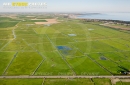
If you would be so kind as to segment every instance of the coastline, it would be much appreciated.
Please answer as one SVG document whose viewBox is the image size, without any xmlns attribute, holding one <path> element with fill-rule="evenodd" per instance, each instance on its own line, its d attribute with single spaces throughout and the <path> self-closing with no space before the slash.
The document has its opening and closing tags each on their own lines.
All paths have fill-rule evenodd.
<svg viewBox="0 0 130 85">
<path fill-rule="evenodd" d="M 128 17 L 130 17 L 130 13 L 87 13 L 81 14 L 83 13 L 79 14 L 72 14 L 74 15 L 76 19 L 87 19 L 96 20 L 94 19 L 99 20 L 112 20 L 119 21 L 130 22 L 130 18 Z"/>
</svg>

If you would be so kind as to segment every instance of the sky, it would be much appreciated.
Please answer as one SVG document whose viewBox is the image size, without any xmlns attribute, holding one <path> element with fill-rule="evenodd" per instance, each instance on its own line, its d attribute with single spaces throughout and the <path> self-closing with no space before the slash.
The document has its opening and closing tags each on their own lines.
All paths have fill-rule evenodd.
<svg viewBox="0 0 130 85">
<path fill-rule="evenodd" d="M 0 0 L 0 12 L 130 12 L 130 0 Z M 8 3 L 17 2 L 22 2 L 24 1 L 29 3 L 33 2 L 37 3 L 39 2 L 43 2 L 47 3 L 47 7 L 45 8 L 19 8 L 21 9 L 15 8 L 5 8 L 3 7 L 3 3 L 7 3 L 8 1 Z"/>
</svg>

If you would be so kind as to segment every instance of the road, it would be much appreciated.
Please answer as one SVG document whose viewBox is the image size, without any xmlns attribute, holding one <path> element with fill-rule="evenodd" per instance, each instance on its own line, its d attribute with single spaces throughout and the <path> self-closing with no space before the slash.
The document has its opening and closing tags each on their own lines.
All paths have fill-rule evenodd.
<svg viewBox="0 0 130 85">
<path fill-rule="evenodd" d="M 55 79 L 60 78 L 130 78 L 130 76 L 28 76 L 24 75 L 26 76 L 0 76 L 0 79 L 4 78 L 7 79 L 25 79 L 30 78 L 28 79 L 33 79 L 36 78 L 34 79 L 47 78 L 51 78 Z"/>
</svg>

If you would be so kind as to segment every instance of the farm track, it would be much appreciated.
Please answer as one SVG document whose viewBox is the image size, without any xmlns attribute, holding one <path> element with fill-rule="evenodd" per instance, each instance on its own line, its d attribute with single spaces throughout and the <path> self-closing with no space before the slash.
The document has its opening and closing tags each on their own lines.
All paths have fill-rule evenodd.
<svg viewBox="0 0 130 85">
<path fill-rule="evenodd" d="M 15 39 L 16 39 L 15 30 L 13 29 L 12 31 L 14 38 Z"/>
<path fill-rule="evenodd" d="M 102 79 L 106 78 L 110 78 L 108 79 L 115 78 L 128 79 L 130 78 L 130 76 L 0 76 L 0 79 L 38 79 L 45 78 L 56 79 L 60 78 L 58 79 L 63 78 L 104 78 Z"/>
</svg>

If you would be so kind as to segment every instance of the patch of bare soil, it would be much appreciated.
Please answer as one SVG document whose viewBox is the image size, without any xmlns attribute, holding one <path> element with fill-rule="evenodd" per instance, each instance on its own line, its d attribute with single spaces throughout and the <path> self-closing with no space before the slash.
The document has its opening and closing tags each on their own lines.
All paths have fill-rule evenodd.
<svg viewBox="0 0 130 85">
<path fill-rule="evenodd" d="M 112 85 L 117 84 L 115 83 L 120 81 L 120 79 L 115 78 L 117 79 L 111 79 L 111 81 Z"/>
<path fill-rule="evenodd" d="M 53 24 L 60 23 L 55 19 L 44 19 L 48 22 L 35 22 L 35 24 Z"/>
<path fill-rule="evenodd" d="M 119 79 L 123 82 L 130 82 L 130 79 Z"/>
<path fill-rule="evenodd" d="M 28 17 L 36 17 L 34 16 L 25 16 Z"/>
</svg>

